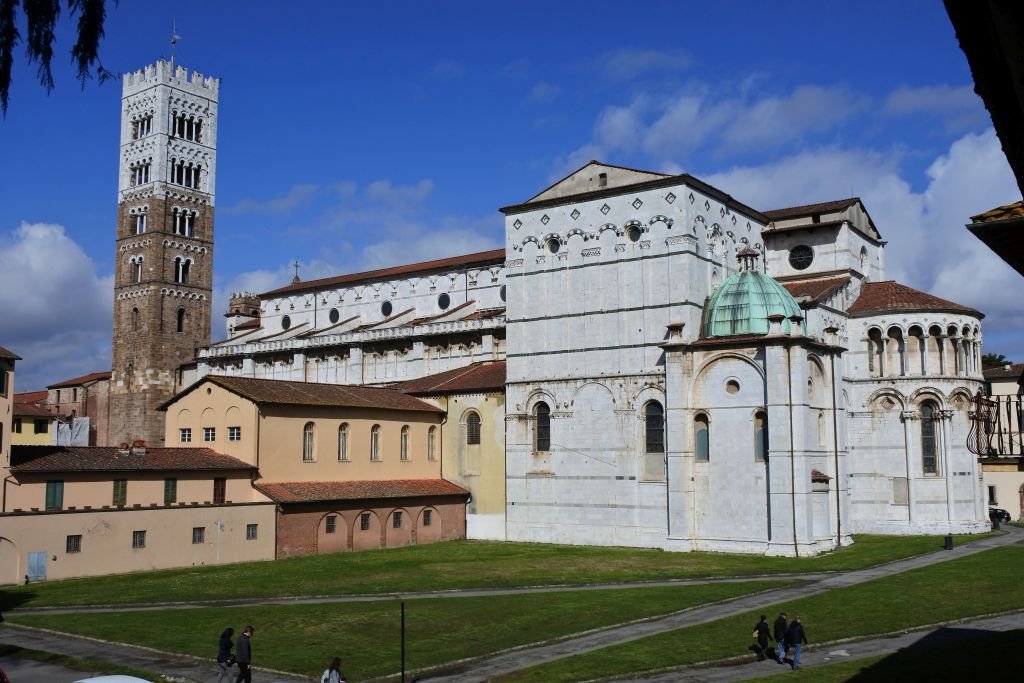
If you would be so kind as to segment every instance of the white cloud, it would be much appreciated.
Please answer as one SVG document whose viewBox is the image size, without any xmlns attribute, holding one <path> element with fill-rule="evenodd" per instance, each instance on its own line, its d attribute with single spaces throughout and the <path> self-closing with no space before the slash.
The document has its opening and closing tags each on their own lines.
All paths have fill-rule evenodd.
<svg viewBox="0 0 1024 683">
<path fill-rule="evenodd" d="M 735 94 L 724 95 L 701 83 L 692 83 L 669 96 L 658 96 L 650 92 L 638 92 L 627 104 L 606 106 L 597 116 L 590 141 L 557 161 L 554 175 L 559 175 L 592 158 L 608 158 L 641 151 L 651 158 L 657 167 L 684 162 L 687 155 L 702 151 L 718 156 L 775 149 L 783 145 L 799 142 L 808 135 L 829 131 L 865 107 L 867 99 L 842 86 L 803 85 L 785 93 L 753 97 L 746 88 Z"/>
<path fill-rule="evenodd" d="M 958 86 L 940 85 L 917 87 L 902 86 L 891 92 L 887 98 L 884 107 L 885 113 L 892 116 L 912 115 L 916 117 L 925 116 L 939 117 L 944 121 L 947 131 L 961 131 L 990 124 L 989 119 L 982 102 L 970 86 Z"/>
<path fill-rule="evenodd" d="M 602 59 L 603 70 L 606 77 L 612 80 L 630 80 L 647 73 L 658 71 L 679 71 L 687 69 L 693 64 L 693 60 L 688 54 L 680 50 L 646 49 L 634 49 L 622 48 L 606 54 Z"/>
<path fill-rule="evenodd" d="M 993 130 L 984 133 L 963 135 L 927 168 L 924 191 L 914 191 L 915 178 L 901 176 L 899 155 L 868 150 L 818 149 L 759 166 L 735 168 L 703 178 L 753 207 L 767 209 L 834 199 L 853 195 L 860 196 L 887 244 L 886 251 L 887 277 L 947 299 L 979 309 L 985 313 L 986 348 L 1024 359 L 1024 348 L 1000 346 L 1020 342 L 1020 335 L 1013 336 L 1024 324 L 1024 279 L 964 228 L 971 215 L 1019 199 L 1020 194 Z"/>
<path fill-rule="evenodd" d="M 433 182 L 429 179 L 423 179 L 413 185 L 393 185 L 389 180 L 380 180 L 370 183 L 367 187 L 366 194 L 368 198 L 378 202 L 387 203 L 398 202 L 403 204 L 420 202 L 431 196 L 433 189 Z"/>
<path fill-rule="evenodd" d="M 0 343 L 23 358 L 16 366 L 17 392 L 38 389 L 48 384 L 78 375 L 110 368 L 110 338 L 112 327 L 113 277 L 98 275 L 96 265 L 66 233 L 62 225 L 23 222 L 16 230 L 0 234 L 0 310 L 4 311 L 3 336 Z"/>
<path fill-rule="evenodd" d="M 319 185 L 313 184 L 300 184 L 292 187 L 286 195 L 261 201 L 250 199 L 243 199 L 233 206 L 222 208 L 221 211 L 227 214 L 277 214 L 284 213 L 292 209 L 306 204 L 311 201 L 319 189 Z"/>
<path fill-rule="evenodd" d="M 431 73 L 434 78 L 439 81 L 452 81 L 461 79 L 465 74 L 465 67 L 460 63 L 450 59 L 443 58 L 434 63 Z"/>
</svg>

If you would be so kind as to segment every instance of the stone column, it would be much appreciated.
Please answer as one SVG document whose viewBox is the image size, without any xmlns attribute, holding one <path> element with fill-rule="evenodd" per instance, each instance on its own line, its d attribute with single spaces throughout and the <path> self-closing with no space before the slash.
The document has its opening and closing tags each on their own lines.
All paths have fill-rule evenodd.
<svg viewBox="0 0 1024 683">
<path fill-rule="evenodd" d="M 946 479 L 947 519 L 951 524 L 954 519 L 955 514 L 954 507 L 953 479 L 954 475 L 952 463 L 950 438 L 951 434 L 950 421 L 954 413 L 954 410 L 940 410 L 942 435 L 941 444 L 943 464 L 943 472 Z"/>
<path fill-rule="evenodd" d="M 693 373 L 687 371 L 687 366 L 692 360 L 692 355 L 686 349 L 683 334 L 684 322 L 668 324 L 669 340 L 662 347 L 666 353 L 665 386 L 666 486 L 667 492 L 667 534 L 670 539 L 684 540 L 689 544 L 693 544 L 695 532 L 693 509 L 694 503 L 692 421 L 687 398 L 689 394 L 689 379 Z"/>
<path fill-rule="evenodd" d="M 915 481 L 918 475 L 920 457 L 916 446 L 919 442 L 918 436 L 915 430 L 915 424 L 919 416 L 915 410 L 905 410 L 900 413 L 904 424 L 905 446 L 905 457 L 908 495 L 908 522 L 913 522 L 916 502 Z"/>
</svg>

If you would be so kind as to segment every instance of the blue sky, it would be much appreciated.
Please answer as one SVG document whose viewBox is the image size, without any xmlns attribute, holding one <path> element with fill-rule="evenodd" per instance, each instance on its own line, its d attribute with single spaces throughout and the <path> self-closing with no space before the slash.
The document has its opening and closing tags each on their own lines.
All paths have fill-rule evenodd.
<svg viewBox="0 0 1024 683">
<path fill-rule="evenodd" d="M 178 1 L 171 7 L 126 1 L 111 7 L 101 61 L 113 72 L 131 71 L 168 54 L 171 20 L 178 26 L 177 63 L 222 78 L 218 148 L 214 339 L 223 337 L 222 313 L 228 292 L 240 289 L 266 290 L 286 282 L 297 258 L 304 279 L 501 246 L 501 206 L 522 201 L 590 158 L 660 171 L 687 171 L 762 210 L 859 194 L 888 242 L 888 277 L 983 310 L 986 350 L 1024 361 L 1024 281 L 962 228 L 970 215 L 1020 198 L 941 2 L 636 2 L 246 3 Z M 77 84 L 67 60 L 73 26 L 65 19 L 58 36 L 55 91 L 48 96 L 18 51 L 8 116 L 0 124 L 0 307 L 8 313 L 0 328 L 0 344 L 20 354 L 18 389 L 28 390 L 81 373 L 109 368 L 120 82 Z"/>
</svg>

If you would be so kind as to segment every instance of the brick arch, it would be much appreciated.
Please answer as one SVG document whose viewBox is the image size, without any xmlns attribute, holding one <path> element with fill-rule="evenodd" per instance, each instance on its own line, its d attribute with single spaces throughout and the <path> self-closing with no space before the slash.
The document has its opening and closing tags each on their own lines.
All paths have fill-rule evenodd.
<svg viewBox="0 0 1024 683">
<path fill-rule="evenodd" d="M 375 511 L 365 509 L 356 513 L 350 526 L 351 532 L 351 548 L 355 550 L 376 549 L 382 547 L 383 530 L 380 518 Z M 362 529 L 363 515 L 369 515 L 369 528 L 365 530 Z"/>
<path fill-rule="evenodd" d="M 340 512 L 332 511 L 323 515 L 318 522 L 317 533 L 317 554 L 323 554 L 347 551 L 349 547 L 348 530 L 349 526 L 344 516 Z M 329 518 L 334 517 L 334 529 L 333 533 L 328 533 Z"/>
<path fill-rule="evenodd" d="M 413 526 L 415 522 L 406 509 L 402 508 L 396 508 L 389 514 L 385 524 L 384 533 L 385 541 L 384 546 L 389 548 L 410 545 L 413 543 Z M 396 515 L 399 515 L 400 526 L 396 528 L 395 525 Z"/>
</svg>

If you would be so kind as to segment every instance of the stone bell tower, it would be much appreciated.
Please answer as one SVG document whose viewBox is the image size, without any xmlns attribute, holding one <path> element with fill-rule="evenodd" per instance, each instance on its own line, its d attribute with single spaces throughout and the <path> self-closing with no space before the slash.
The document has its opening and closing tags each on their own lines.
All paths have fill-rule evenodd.
<svg viewBox="0 0 1024 683">
<path fill-rule="evenodd" d="M 210 343 L 217 123 L 219 80 L 186 70 L 170 61 L 161 61 L 124 76 L 122 93 L 112 370 L 110 397 L 109 438 L 111 445 L 140 439 L 153 446 L 163 445 L 164 415 L 155 408 L 178 390 L 178 366 L 195 357 L 196 348 Z"/>
</svg>

